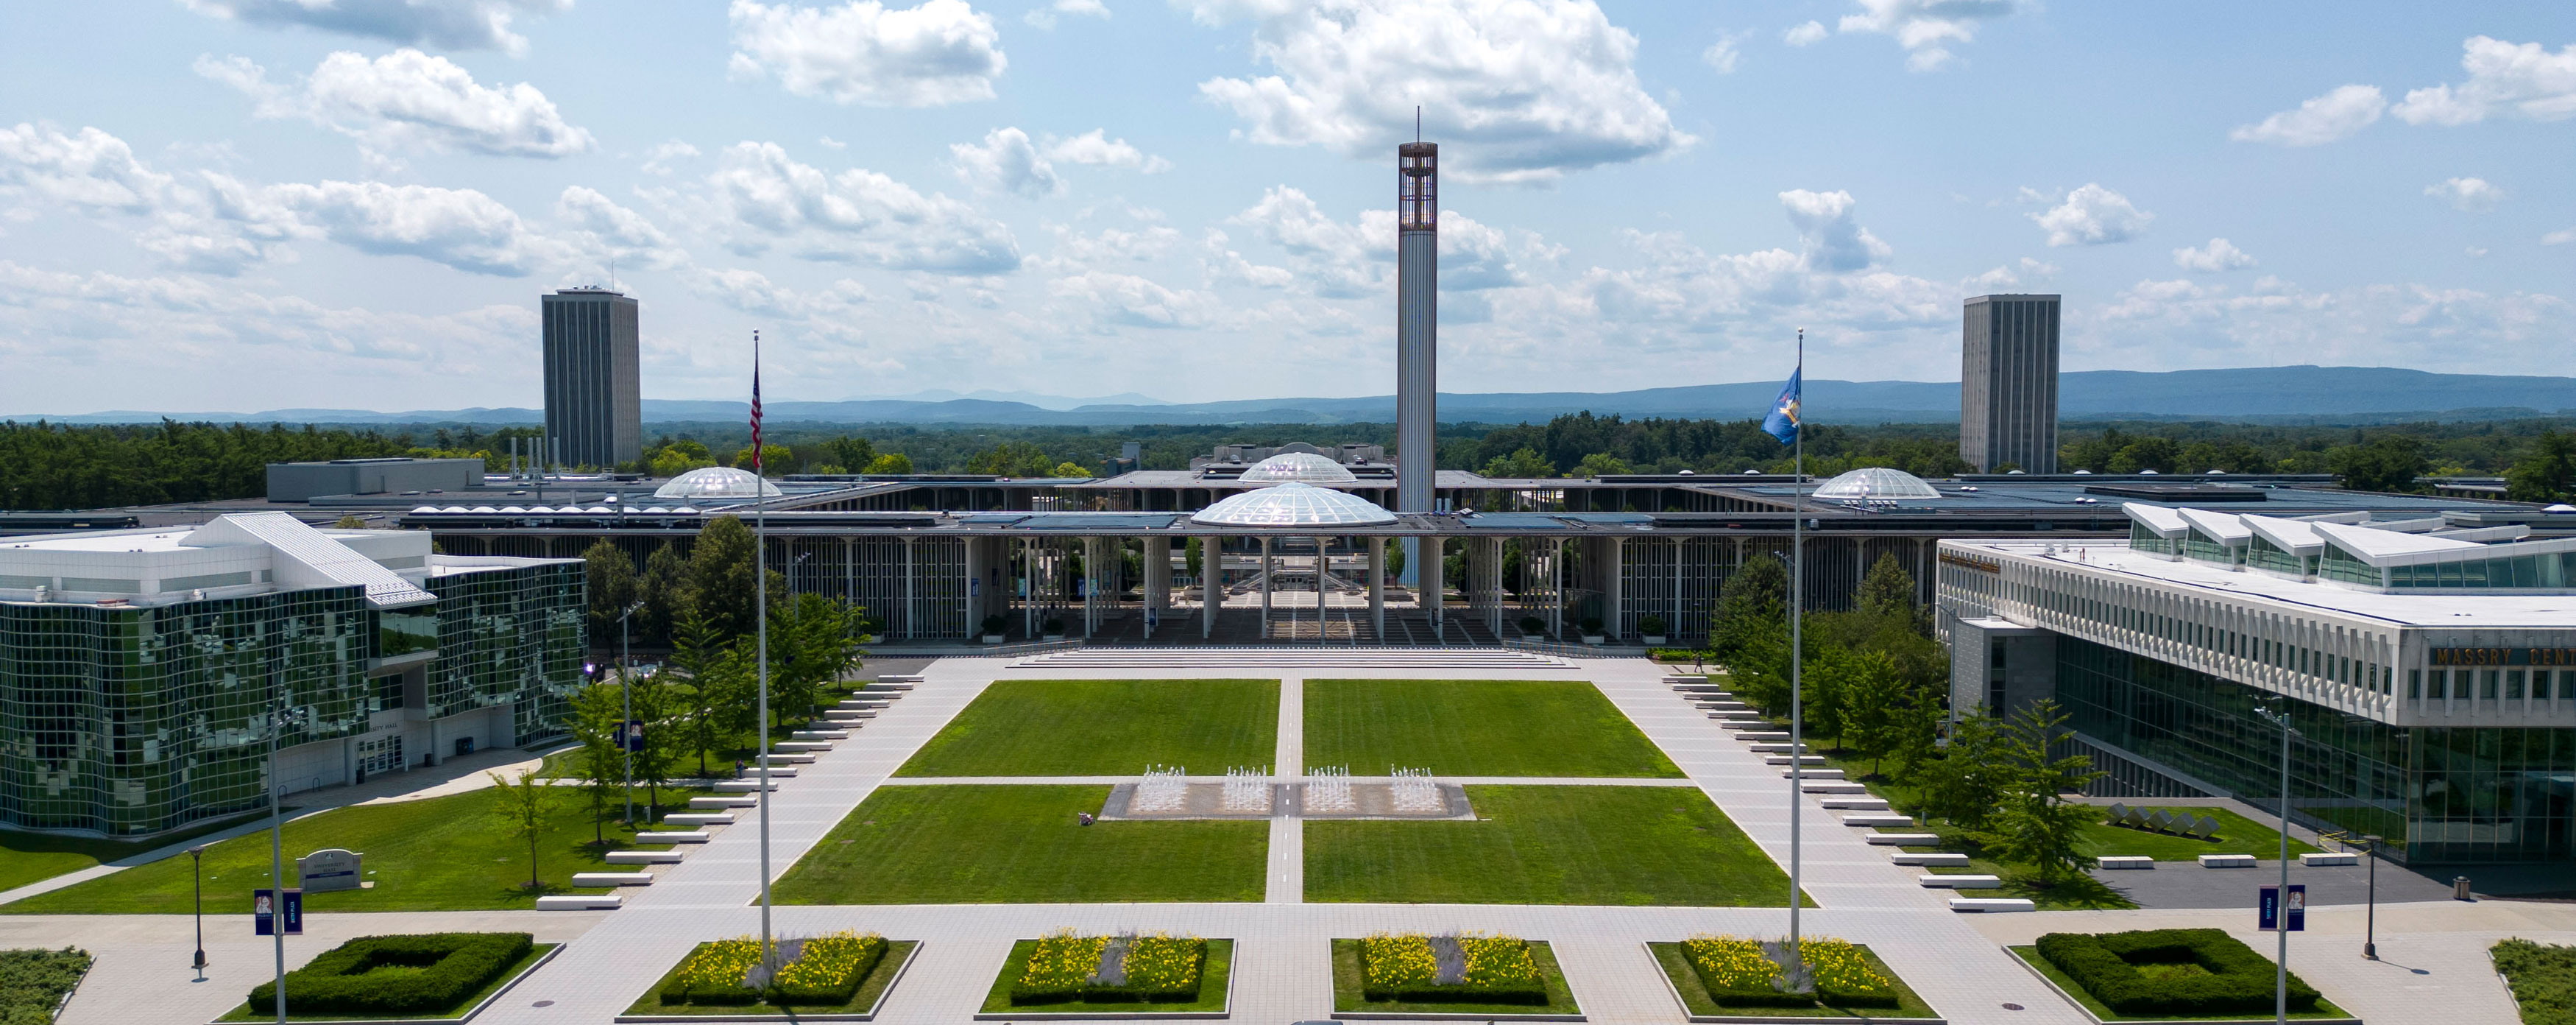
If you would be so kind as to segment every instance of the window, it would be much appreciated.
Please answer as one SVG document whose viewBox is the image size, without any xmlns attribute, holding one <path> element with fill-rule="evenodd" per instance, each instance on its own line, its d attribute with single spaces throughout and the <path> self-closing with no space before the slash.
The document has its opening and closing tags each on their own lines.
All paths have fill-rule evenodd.
<svg viewBox="0 0 2576 1025">
<path fill-rule="evenodd" d="M 2504 674 L 2504 699 L 2518 701 L 2524 699 L 2525 677 L 2525 670 L 2506 670 Z"/>
<path fill-rule="evenodd" d="M 2410 669 L 2408 673 L 2408 699 L 2413 700 L 2420 700 L 2423 696 L 2422 670 Z"/>
</svg>

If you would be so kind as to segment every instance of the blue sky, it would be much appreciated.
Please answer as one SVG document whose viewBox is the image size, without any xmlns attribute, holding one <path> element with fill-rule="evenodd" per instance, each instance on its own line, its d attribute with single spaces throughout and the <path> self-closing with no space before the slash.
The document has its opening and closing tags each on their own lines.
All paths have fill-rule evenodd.
<svg viewBox="0 0 2576 1025">
<path fill-rule="evenodd" d="M 1392 153 L 1417 103 L 1445 158 L 1441 386 L 1452 391 L 1601 390 L 1781 378 L 1799 325 L 1817 378 L 1955 380 L 1959 299 L 1996 290 L 2064 293 L 2067 369 L 2143 369 L 2314 363 L 2576 375 L 2576 6 L 2533 4 L 2044 4 L 1998 0 L 1817 0 L 1769 5 L 1483 0 L 939 0 L 819 4 L 536 0 L 185 0 L 17 7 L 0 54 L 0 413 L 536 405 L 537 295 L 610 279 L 642 300 L 648 398 L 739 396 L 752 328 L 769 340 L 772 398 L 821 400 L 944 389 L 1205 399 L 1386 393 L 1392 388 Z"/>
</svg>

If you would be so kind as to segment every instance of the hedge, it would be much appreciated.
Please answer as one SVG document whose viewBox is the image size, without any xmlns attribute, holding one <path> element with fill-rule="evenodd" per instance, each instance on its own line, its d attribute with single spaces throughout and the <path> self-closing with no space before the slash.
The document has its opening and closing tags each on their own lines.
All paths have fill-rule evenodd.
<svg viewBox="0 0 2576 1025">
<path fill-rule="evenodd" d="M 288 1011 L 293 1014 L 440 1014 L 448 1011 L 495 980 L 530 951 L 534 940 L 529 933 L 443 933 L 361 937 L 344 943 L 285 976 Z M 256 986 L 247 998 L 254 1009 L 274 1006 L 276 982 Z"/>
<path fill-rule="evenodd" d="M 56 1007 L 79 982 L 92 962 L 91 954 L 66 946 L 60 950 L 24 949 L 0 951 L 0 1023 L 11 1025 L 46 1025 L 52 1021 Z"/>
<path fill-rule="evenodd" d="M 2490 952 L 2497 971 L 2505 976 L 2526 1025 L 2576 1025 L 2576 946 L 2546 945 L 2514 937 L 2496 944 Z"/>
<path fill-rule="evenodd" d="M 1379 934 L 1361 940 L 1362 997 L 1369 1001 L 1476 1003 L 1546 1005 L 1551 998 L 1526 941 L 1516 937 L 1469 935 L 1455 936 L 1466 962 L 1464 977 L 1457 983 L 1438 983 L 1428 936 Z"/>
<path fill-rule="evenodd" d="M 2275 1005 L 2275 964 L 2219 928 L 2146 930 L 2104 934 L 2050 933 L 2037 938 L 2037 952 L 2111 1010 L 2125 1016 L 2158 1015 L 2203 1016 L 2270 1011 Z M 2312 1010 L 2321 994 L 2294 974 L 2288 976 L 2287 1006 L 2294 1011 Z M 2139 965 L 2196 963 L 2210 974 L 2151 980 L 2138 972 Z"/>
</svg>

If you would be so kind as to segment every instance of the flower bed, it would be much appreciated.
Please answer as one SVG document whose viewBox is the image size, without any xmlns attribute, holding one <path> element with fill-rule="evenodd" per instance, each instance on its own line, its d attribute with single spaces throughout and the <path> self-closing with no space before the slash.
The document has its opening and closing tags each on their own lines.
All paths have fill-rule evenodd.
<svg viewBox="0 0 2576 1025">
<path fill-rule="evenodd" d="M 757 938 L 744 937 L 701 944 L 664 982 L 658 993 L 664 1005 L 738 1006 L 764 1002 L 777 1005 L 821 1004 L 838 1005 L 850 1003 L 859 987 L 884 959 L 889 948 L 882 936 L 845 931 L 799 941 L 794 959 L 780 966 L 766 987 L 756 989 L 745 982 L 762 957 Z"/>
<path fill-rule="evenodd" d="M 1893 1008 L 1900 1004 L 1899 988 L 1893 979 L 1875 969 L 1859 947 L 1844 940 L 1828 938 L 1803 939 L 1798 952 L 1810 971 L 1814 993 L 1784 992 L 1774 985 L 1782 969 L 1757 941 L 1727 936 L 1700 936 L 1684 941 L 1680 948 L 1711 998 L 1722 1007 L 1803 1007 L 1819 1003 L 1837 1007 Z"/>
<path fill-rule="evenodd" d="M 285 976 L 287 1009 L 291 1015 L 340 1014 L 373 1015 L 444 1015 L 492 984 L 533 952 L 533 937 L 527 933 L 449 933 L 360 937 L 332 949 Z M 264 1010 L 274 1006 L 276 981 L 256 986 L 249 994 L 249 1006 Z"/>
<path fill-rule="evenodd" d="M 1527 942 L 1517 937 L 1465 933 L 1448 937 L 1381 933 L 1361 939 L 1362 997 L 1371 1001 L 1545 1005 L 1549 1000 L 1548 990 Z M 1455 945 L 1459 971 L 1444 979 L 1436 946 Z"/>
<path fill-rule="evenodd" d="M 1128 937 L 1086 936 L 1064 929 L 1037 940 L 1022 972 L 1012 985 L 1008 998 L 1013 1005 L 1024 1006 L 1080 1001 L 1090 1003 L 1181 1003 L 1198 998 L 1208 943 L 1198 937 L 1177 937 L 1164 933 Z M 1116 957 L 1104 959 L 1115 944 Z"/>
<path fill-rule="evenodd" d="M 2275 964 L 2219 929 L 2164 929 L 2101 934 L 2051 933 L 2037 938 L 2036 953 L 2114 1013 L 2125 1016 L 2160 1015 L 2199 1017 L 2272 1011 L 2275 1000 Z M 2317 1010 L 2320 993 L 2293 974 L 2288 976 L 2288 1007 L 2296 1013 Z"/>
</svg>

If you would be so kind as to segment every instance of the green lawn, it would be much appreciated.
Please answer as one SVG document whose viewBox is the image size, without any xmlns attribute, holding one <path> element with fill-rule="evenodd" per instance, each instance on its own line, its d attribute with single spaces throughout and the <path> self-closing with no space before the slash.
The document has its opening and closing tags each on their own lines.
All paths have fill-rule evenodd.
<svg viewBox="0 0 2576 1025">
<path fill-rule="evenodd" d="M 1007 903 L 1169 901 L 1257 901 L 1263 898 L 1267 821 L 1102 822 L 1088 827 L 1076 824 L 1075 812 L 1099 810 L 1111 790 L 1106 786 L 895 786 L 879 788 L 774 885 L 774 899 L 791 904 Z"/>
<path fill-rule="evenodd" d="M 1017 1005 L 1010 1003 L 1011 985 L 1023 974 L 1036 946 L 1036 940 L 1017 940 L 991 988 L 980 1012 L 1042 1018 L 1053 1014 L 1079 1014 L 1088 1016 L 1174 1014 L 1190 1014 L 1194 1017 L 1213 1016 L 1206 1013 L 1227 1010 L 1232 948 L 1231 939 L 1207 940 L 1198 999 L 1189 1002 L 1129 1003 L 1070 1001 L 1059 1004 Z"/>
<path fill-rule="evenodd" d="M 2096 1019 L 2103 1022 L 2191 1021 L 2196 1022 L 2260 1022 L 2277 1020 L 2273 1013 L 2267 1012 L 2218 1016 L 2202 1016 L 2163 1014 L 2141 1017 L 2117 1015 L 2081 987 L 2076 981 L 2038 954 L 2036 946 L 2014 946 L 2007 948 L 2081 1005 Z M 2291 1021 L 2318 1019 L 2348 1019 L 2354 1016 L 2321 997 L 2313 1009 L 2287 1015 Z"/>
<path fill-rule="evenodd" d="M 1480 821 L 1417 821 L 1309 820 L 1304 823 L 1306 899 L 1315 902 L 1461 903 L 1718 906 L 1778 906 L 1789 890 L 1785 873 L 1699 791 L 1690 788 L 1535 786 L 1472 786 L 1466 789 Z"/>
<path fill-rule="evenodd" d="M 1470 1015 L 1482 1018 L 1507 1019 L 1514 1016 L 1541 1015 L 1561 1016 L 1581 1013 L 1548 942 L 1529 941 L 1530 951 L 1544 979 L 1550 999 L 1546 1005 L 1437 1002 L 1369 1001 L 1364 996 L 1364 976 L 1359 939 L 1336 939 L 1331 941 L 1333 968 L 1334 1012 L 1365 1012 L 1381 1014 Z"/>
<path fill-rule="evenodd" d="M 1309 680 L 1304 685 L 1304 763 L 1309 766 L 1347 765 L 1355 776 L 1383 775 L 1389 766 L 1426 767 L 1443 776 L 1679 777 L 1683 774 L 1590 683 L 1529 681 Z"/>
<path fill-rule="evenodd" d="M 2218 833 L 2210 839 L 2195 839 L 2112 825 L 2098 819 L 2087 828 L 2082 839 L 2082 852 L 2091 856 L 2120 855 L 2146 855 L 2161 861 L 2190 861 L 2203 854 L 2252 854 L 2265 859 L 2278 859 L 2280 852 L 2280 832 L 2222 808 L 2194 807 L 2167 807 L 2161 810 L 2214 818 L 2221 824 Z M 2315 846 L 2293 839 L 2290 844 L 2291 857 L 2321 851 Z M 2157 805 L 2138 805 L 2145 811 L 2159 810 Z M 2108 820 L 2107 807 L 2100 819 Z"/>
<path fill-rule="evenodd" d="M 533 909 L 535 896 L 521 888 L 528 879 L 528 846 L 503 834 L 490 813 L 498 792 L 489 788 L 444 797 L 342 808 L 287 822 L 283 851 L 290 880 L 297 856 L 333 846 L 361 852 L 372 889 L 307 894 L 305 907 L 312 912 Z M 0 913 L 185 914 L 194 908 L 192 859 L 180 855 L 1 906 Z M 252 889 L 269 887 L 270 833 L 262 831 L 214 844 L 204 856 L 205 910 L 211 914 L 249 913 Z M 613 821 L 606 824 L 607 846 L 595 845 L 589 810 L 567 789 L 567 803 L 539 840 L 540 876 L 561 891 L 573 872 L 603 870 L 605 851 L 626 846 L 629 833 Z M 665 809 L 686 805 L 687 792 L 663 790 Z"/>
<path fill-rule="evenodd" d="M 1895 983 L 1900 1004 L 1893 1008 L 1848 1009 L 1818 1004 L 1802 1007 L 1729 1007 L 1716 1003 L 1679 942 L 1652 942 L 1647 945 L 1691 1017 L 1743 1016 L 1836 1018 L 1862 1021 L 1865 1017 L 1926 1019 L 1936 1017 L 1936 1012 L 1866 945 L 1857 945 L 1863 957 L 1872 968 Z"/>
<path fill-rule="evenodd" d="M 623 1013 L 629 1016 L 703 1016 L 736 1017 L 748 1015 L 804 1016 L 837 1015 L 867 1015 L 872 1013 L 919 946 L 919 941 L 889 939 L 884 956 L 862 981 L 847 1004 L 835 1007 L 800 1004 L 789 1006 L 772 1005 L 764 1001 L 742 1005 L 663 1004 L 660 994 L 687 961 L 687 955 L 654 983 L 648 991 Z"/>
<path fill-rule="evenodd" d="M 0 829 L 0 892 L 104 863 L 139 855 L 263 818 L 259 814 L 227 816 L 140 840 L 118 840 Z"/>
<path fill-rule="evenodd" d="M 1276 760 L 1279 682 L 1272 680 L 1008 680 L 994 683 L 896 773 L 902 776 L 1138 775 L 1151 764 L 1184 766 L 1197 775 L 1223 775 L 1229 767 L 1272 765 Z"/>
</svg>

